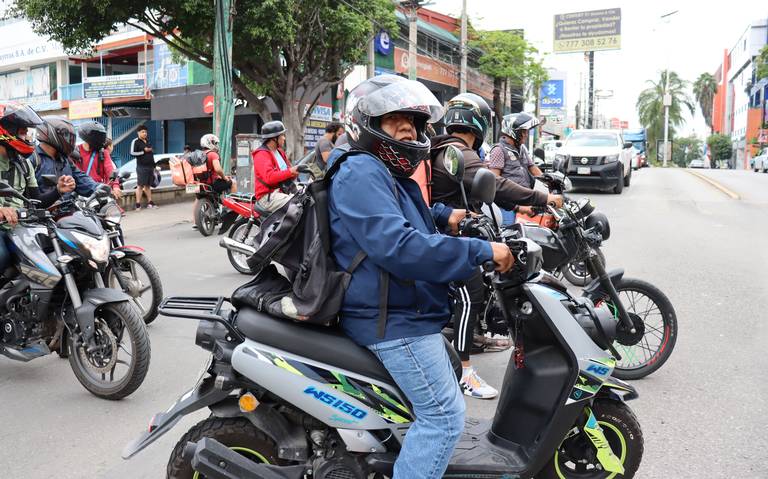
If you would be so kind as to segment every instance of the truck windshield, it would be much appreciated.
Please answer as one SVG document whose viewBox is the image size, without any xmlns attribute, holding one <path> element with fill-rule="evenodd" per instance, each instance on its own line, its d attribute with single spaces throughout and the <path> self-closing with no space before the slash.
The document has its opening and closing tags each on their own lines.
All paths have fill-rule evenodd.
<svg viewBox="0 0 768 479">
<path fill-rule="evenodd" d="M 606 147 L 613 147 L 618 146 L 618 141 L 616 135 L 604 134 L 602 135 L 596 134 L 590 135 L 572 135 L 567 142 L 568 146 L 583 146 Z"/>
</svg>

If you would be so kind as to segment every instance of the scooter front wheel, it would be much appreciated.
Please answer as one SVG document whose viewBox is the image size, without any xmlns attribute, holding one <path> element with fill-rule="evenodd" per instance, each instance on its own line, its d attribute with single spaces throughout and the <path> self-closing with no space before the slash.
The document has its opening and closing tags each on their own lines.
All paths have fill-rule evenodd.
<svg viewBox="0 0 768 479">
<path fill-rule="evenodd" d="M 640 465 L 644 449 L 642 430 L 634 414 L 628 406 L 623 403 L 602 400 L 594 402 L 592 411 L 613 453 L 624 470 L 623 474 L 607 471 L 602 463 L 596 459 L 597 453 L 595 446 L 581 426 L 575 427 L 562 442 L 545 468 L 536 475 L 536 479 L 601 479 L 630 478 L 634 477 Z"/>
</svg>

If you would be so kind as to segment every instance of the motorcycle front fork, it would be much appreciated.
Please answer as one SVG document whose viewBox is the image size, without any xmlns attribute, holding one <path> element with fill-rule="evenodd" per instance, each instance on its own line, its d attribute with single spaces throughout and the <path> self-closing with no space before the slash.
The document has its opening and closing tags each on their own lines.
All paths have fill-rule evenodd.
<svg viewBox="0 0 768 479">
<path fill-rule="evenodd" d="M 600 260 L 596 252 L 591 248 L 586 262 L 588 270 L 591 276 L 598 279 L 604 291 L 606 292 L 618 311 L 619 322 L 623 328 L 633 334 L 637 331 L 623 304 L 613 283 L 607 273 L 604 266 Z"/>
</svg>

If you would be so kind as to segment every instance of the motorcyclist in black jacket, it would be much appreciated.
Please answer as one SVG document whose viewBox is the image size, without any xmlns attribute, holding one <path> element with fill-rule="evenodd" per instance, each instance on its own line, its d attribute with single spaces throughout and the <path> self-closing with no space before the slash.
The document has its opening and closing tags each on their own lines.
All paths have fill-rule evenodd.
<svg viewBox="0 0 768 479">
<path fill-rule="evenodd" d="M 446 170 L 442 161 L 447 146 L 453 145 L 463 153 L 464 167 L 463 184 L 468 197 L 471 193 L 471 188 L 476 173 L 487 165 L 479 158 L 478 152 L 491 126 L 491 109 L 483 98 L 470 92 L 455 97 L 448 102 L 444 121 L 448 134 L 432 137 L 431 166 L 427 184 L 431 186 L 431 203 L 439 202 L 457 208 L 465 208 L 459 186 Z M 470 357 L 476 323 L 482 310 L 485 292 L 482 274 L 479 269 L 475 275 L 457 286 L 454 313 L 454 345 L 462 361 L 463 370 L 461 386 L 464 393 L 471 397 L 490 399 L 497 395 L 498 391 L 484 381 L 471 364 Z M 503 208 L 512 210 L 518 205 L 544 206 L 548 203 L 562 206 L 562 197 L 541 192 L 525 187 L 503 177 L 497 177 L 496 203 Z M 504 350 L 511 346 L 508 339 L 491 340 L 490 349 Z M 478 205 L 469 205 L 476 213 Z"/>
</svg>

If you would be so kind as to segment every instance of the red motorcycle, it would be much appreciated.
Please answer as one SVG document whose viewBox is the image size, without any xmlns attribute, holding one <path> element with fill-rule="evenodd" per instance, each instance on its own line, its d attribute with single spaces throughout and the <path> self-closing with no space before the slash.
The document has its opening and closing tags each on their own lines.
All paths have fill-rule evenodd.
<svg viewBox="0 0 768 479">
<path fill-rule="evenodd" d="M 243 274 L 253 274 L 247 263 L 247 259 L 255 250 L 255 242 L 260 230 L 261 218 L 268 214 L 259 207 L 253 194 L 239 193 L 233 193 L 221 198 L 222 207 L 228 210 L 222 216 L 222 226 L 218 234 L 222 234 L 228 230 L 228 235 L 218 243 L 227 250 L 229 261 L 236 270 Z"/>
</svg>

